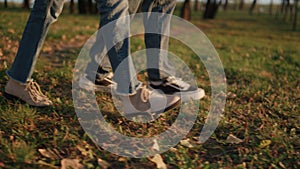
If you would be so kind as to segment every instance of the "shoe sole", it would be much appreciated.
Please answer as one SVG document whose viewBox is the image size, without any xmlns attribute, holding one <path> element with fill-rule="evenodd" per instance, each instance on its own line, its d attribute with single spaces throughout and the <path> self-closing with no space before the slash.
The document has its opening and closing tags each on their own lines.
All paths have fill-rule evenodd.
<svg viewBox="0 0 300 169">
<path fill-rule="evenodd" d="M 3 92 L 3 96 L 7 99 L 14 101 L 18 101 L 23 104 L 27 104 L 31 107 L 37 107 L 42 108 L 51 106 L 52 105 L 39 106 L 35 105 L 31 105 L 25 101 L 16 96 L 10 94 L 6 92 Z"/>
<path fill-rule="evenodd" d="M 182 102 L 186 102 L 192 100 L 198 100 L 202 99 L 205 95 L 205 91 L 203 89 L 199 88 L 198 87 L 197 91 L 181 92 L 177 92 L 173 94 L 165 94 L 168 95 L 175 95 L 179 97 L 180 97 Z M 152 90 L 158 90 L 160 89 L 156 89 L 152 88 L 149 84 L 149 88 Z"/>
<path fill-rule="evenodd" d="M 203 89 L 199 88 L 198 87 L 197 91 L 183 92 L 178 92 L 173 94 L 181 98 L 182 102 L 186 102 L 192 100 L 198 100 L 202 99 L 205 95 L 205 91 Z"/>
<path fill-rule="evenodd" d="M 167 107 L 164 109 L 149 113 L 147 112 L 138 112 L 134 113 L 126 114 L 126 117 L 130 118 L 138 116 L 143 116 L 147 115 L 156 116 L 160 115 L 167 111 L 171 110 L 178 107 L 180 104 L 181 106 L 181 99 L 178 100 L 178 101 L 168 107 Z"/>
</svg>

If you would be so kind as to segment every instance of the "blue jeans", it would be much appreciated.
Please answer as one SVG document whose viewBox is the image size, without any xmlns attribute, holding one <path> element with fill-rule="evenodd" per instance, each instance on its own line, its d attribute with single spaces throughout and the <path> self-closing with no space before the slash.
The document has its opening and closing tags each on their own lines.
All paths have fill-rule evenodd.
<svg viewBox="0 0 300 169">
<path fill-rule="evenodd" d="M 8 76 L 13 79 L 22 83 L 25 83 L 30 80 L 39 54 L 48 31 L 50 25 L 57 20 L 63 9 L 64 0 L 37 0 L 34 5 L 24 31 L 23 34 L 16 57 L 12 66 L 7 72 Z M 100 27 L 101 27 L 121 17 L 126 16 L 130 13 L 135 13 L 140 5 L 143 12 L 156 12 L 172 14 L 176 4 L 176 0 L 97 0 L 101 18 Z M 130 55 L 130 43 L 128 38 L 119 43 L 108 51 L 109 58 L 113 71 L 120 67 L 120 64 L 125 60 L 121 67 L 123 74 L 115 75 L 114 79 L 118 84 L 118 93 L 133 93 L 135 90 L 135 86 L 138 86 L 139 82 L 135 79 L 135 72 L 131 70 L 132 66 Z M 149 56 L 147 54 L 147 64 L 151 64 L 151 67 L 157 67 L 160 69 L 148 69 L 148 75 L 151 81 L 160 80 L 175 70 L 168 63 L 167 57 L 161 57 L 161 53 L 157 51 L 157 54 Z M 168 37 L 158 34 L 145 34 L 145 43 L 147 48 L 153 48 L 167 50 L 168 48 Z M 116 33 L 121 32 L 129 35 L 129 32 L 122 30 L 124 28 L 114 25 L 114 31 L 111 31 L 111 38 L 101 40 L 100 38 L 99 42 L 112 43 L 109 41 L 115 41 L 118 37 Z M 162 23 L 170 22 L 170 18 L 161 17 L 157 19 L 158 23 L 156 28 L 162 29 Z M 145 23 L 145 32 L 151 31 L 154 27 Z M 89 65 L 99 65 L 95 60 L 95 56 L 91 55 L 92 59 Z M 165 73 L 161 73 L 160 68 L 163 64 Z M 144 17 L 144 20 L 151 18 L 151 14 Z M 131 24 L 129 20 L 127 24 Z M 129 88 L 127 87 L 129 83 Z"/>
<path fill-rule="evenodd" d="M 36 0 L 24 30 L 22 38 L 19 45 L 18 51 L 12 66 L 7 72 L 7 75 L 11 78 L 21 83 L 25 84 L 29 80 L 30 80 L 39 54 L 41 50 L 47 33 L 50 25 L 56 21 L 58 17 L 61 13 L 63 8 L 64 0 Z"/>
<path fill-rule="evenodd" d="M 131 60 L 130 53 L 130 42 L 129 38 L 123 38 L 128 37 L 131 31 L 125 28 L 129 28 L 130 20 L 121 20 L 117 22 L 112 22 L 125 16 L 136 13 L 140 5 L 142 12 L 145 12 L 143 19 L 144 19 L 144 24 L 145 32 L 161 32 L 160 34 L 146 33 L 144 34 L 145 44 L 147 49 L 162 49 L 149 52 L 147 50 L 147 64 L 148 68 L 156 68 L 154 69 L 147 69 L 149 80 L 154 81 L 158 81 L 174 73 L 174 68 L 170 65 L 165 52 L 161 51 L 168 51 L 169 36 L 164 36 L 162 32 L 167 32 L 163 29 L 167 29 L 171 18 L 163 14 L 172 14 L 176 4 L 176 0 L 103 0 L 99 0 L 99 9 L 101 18 L 100 27 L 101 28 L 109 23 L 114 23 L 111 27 L 111 31 L 106 31 L 103 36 L 98 34 L 96 42 L 91 51 L 91 61 L 86 69 L 86 73 L 91 76 L 97 74 L 97 68 L 99 65 L 97 61 L 102 59 L 97 58 L 96 52 L 101 52 L 103 45 L 99 45 L 102 47 L 94 47 L 98 44 L 115 44 L 107 53 L 113 70 L 115 73 L 118 68 L 118 72 L 114 74 L 114 80 L 118 85 L 117 92 L 126 94 L 135 92 L 135 87 L 139 86 L 140 82 L 136 78 L 134 67 Z M 153 26 L 153 20 L 157 22 Z M 151 14 L 151 12 L 156 12 L 156 14 Z M 103 64 L 100 70 L 103 70 Z M 157 13 L 161 13 L 161 15 L 157 15 Z M 147 21 L 151 20 L 151 22 Z"/>
</svg>

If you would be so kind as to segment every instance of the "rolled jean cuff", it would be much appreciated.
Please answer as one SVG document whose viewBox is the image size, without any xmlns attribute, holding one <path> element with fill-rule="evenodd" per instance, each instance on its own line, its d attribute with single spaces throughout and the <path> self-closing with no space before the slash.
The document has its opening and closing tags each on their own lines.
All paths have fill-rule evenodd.
<svg viewBox="0 0 300 169">
<path fill-rule="evenodd" d="M 120 96 L 131 96 L 136 94 L 136 90 L 137 90 L 142 87 L 143 83 L 142 85 L 142 82 L 138 82 L 138 84 L 127 93 L 121 92 L 123 91 L 118 91 L 118 87 L 117 86 L 119 85 L 114 86 L 117 88 L 113 89 L 116 94 Z"/>
<path fill-rule="evenodd" d="M 28 81 L 33 79 L 26 79 L 26 81 L 25 82 L 21 80 L 19 80 L 10 75 L 9 69 L 8 71 L 7 69 L 6 74 L 9 78 L 10 79 L 11 79 L 23 85 L 25 85 L 27 82 Z"/>
</svg>

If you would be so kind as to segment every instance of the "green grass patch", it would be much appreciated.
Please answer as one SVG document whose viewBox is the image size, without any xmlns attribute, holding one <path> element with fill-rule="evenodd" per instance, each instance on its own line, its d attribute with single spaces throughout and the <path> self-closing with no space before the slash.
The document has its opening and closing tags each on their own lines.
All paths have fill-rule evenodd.
<svg viewBox="0 0 300 169">
<path fill-rule="evenodd" d="M 179 144 L 173 149 L 162 154 L 162 158 L 169 168 L 299 168 L 300 147 L 299 140 L 300 128 L 299 123 L 300 87 L 300 31 L 291 31 L 291 25 L 270 15 L 264 14 L 250 16 L 246 11 L 220 11 L 215 20 L 205 21 L 201 19 L 201 13 L 194 13 L 192 23 L 199 27 L 208 37 L 216 48 L 224 67 L 227 79 L 227 100 L 226 107 L 218 127 L 210 139 L 203 144 L 197 144 L 195 138 L 199 136 L 209 110 L 211 101 L 209 79 L 203 65 L 190 49 L 174 39 L 170 39 L 170 51 L 177 54 L 195 72 L 198 85 L 206 89 L 207 95 L 200 103 L 199 114 L 195 125 L 187 136 L 194 147 L 189 149 L 183 144 Z M 23 103 L 6 100 L 0 91 L 0 168 L 60 168 L 62 159 L 79 159 L 85 168 L 101 168 L 97 159 L 105 160 L 114 168 L 154 168 L 155 164 L 146 159 L 123 158 L 104 150 L 92 142 L 80 125 L 73 107 L 72 94 L 72 75 L 75 61 L 83 44 L 98 28 L 99 15 L 71 15 L 65 12 L 51 27 L 35 71 L 33 77 L 41 86 L 54 103 L 53 107 L 43 109 L 30 107 Z M 0 88 L 3 92 L 7 77 L 4 72 L 10 67 L 17 51 L 18 44 L 29 13 L 22 10 L 1 10 L 0 31 Z M 121 124 L 121 128 L 116 128 L 120 132 L 128 135 L 155 134 L 166 129 L 176 115 L 176 111 L 168 112 L 167 116 L 150 125 L 146 132 L 142 129 L 149 126 L 126 121 L 126 119 L 115 116 L 115 109 L 109 96 L 98 94 L 99 105 L 105 110 L 105 118 L 114 125 Z M 132 52 L 144 48 L 143 39 L 138 36 L 132 39 Z M 230 133 L 243 141 L 236 144 L 225 142 Z"/>
</svg>

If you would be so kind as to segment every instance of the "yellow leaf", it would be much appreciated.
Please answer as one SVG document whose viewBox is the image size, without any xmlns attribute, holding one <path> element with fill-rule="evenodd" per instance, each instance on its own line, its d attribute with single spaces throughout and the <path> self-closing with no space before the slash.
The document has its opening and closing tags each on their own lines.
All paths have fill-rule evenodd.
<svg viewBox="0 0 300 169">
<path fill-rule="evenodd" d="M 167 169 L 167 167 L 162 158 L 161 155 L 157 154 L 154 156 L 155 157 L 148 159 L 151 161 L 155 163 L 158 169 Z"/>
<path fill-rule="evenodd" d="M 80 160 L 78 159 L 62 159 L 61 162 L 61 169 L 83 169 L 84 167 L 81 163 L 80 165 Z"/>
<path fill-rule="evenodd" d="M 259 146 L 259 148 L 264 148 L 270 145 L 271 144 L 271 140 L 262 140 Z"/>
</svg>

